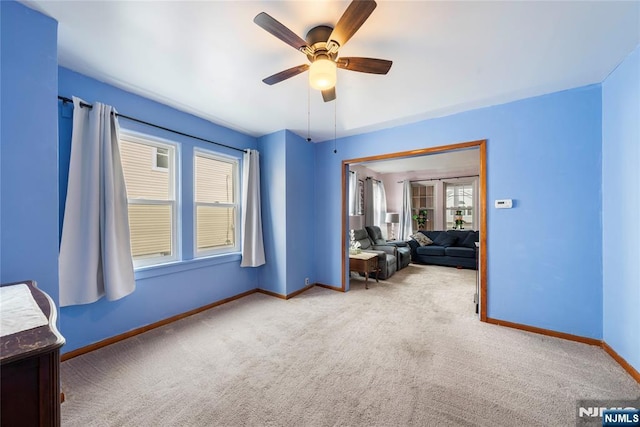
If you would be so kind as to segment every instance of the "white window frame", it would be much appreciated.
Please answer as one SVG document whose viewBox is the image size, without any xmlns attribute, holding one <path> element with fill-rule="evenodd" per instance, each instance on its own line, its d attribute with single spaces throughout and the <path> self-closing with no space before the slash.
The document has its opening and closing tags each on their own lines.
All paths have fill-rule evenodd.
<svg viewBox="0 0 640 427">
<path fill-rule="evenodd" d="M 479 199 L 478 196 L 478 178 L 474 176 L 471 180 L 462 178 L 444 179 L 443 192 L 443 196 L 444 200 L 443 204 L 444 218 L 443 216 L 444 230 L 452 229 L 448 227 L 448 213 L 453 212 L 457 209 L 454 208 L 447 208 L 447 185 L 450 185 L 470 187 L 472 192 L 472 202 L 471 211 L 472 221 L 469 227 L 465 227 L 465 230 L 478 230 L 479 217 L 479 213 L 477 208 Z"/>
<path fill-rule="evenodd" d="M 241 214 L 240 191 L 240 163 L 238 158 L 199 148 L 195 148 L 193 158 L 193 250 L 194 258 L 199 258 L 240 252 L 240 230 Z M 199 156 L 233 164 L 233 197 L 234 203 L 209 203 L 196 201 L 196 158 Z M 235 208 L 234 229 L 234 245 L 221 248 L 198 250 L 197 243 L 197 210 L 198 206 L 229 207 Z"/>
<path fill-rule="evenodd" d="M 151 205 L 169 205 L 171 208 L 171 240 L 172 254 L 168 255 L 133 259 L 134 269 L 164 264 L 177 261 L 181 259 L 180 234 L 180 225 L 179 210 L 180 196 L 178 177 L 180 176 L 178 168 L 180 151 L 178 143 L 148 135 L 134 133 L 120 130 L 120 140 L 141 144 L 153 147 L 154 157 L 157 153 L 157 148 L 163 148 L 168 149 L 169 157 L 169 168 L 154 168 L 154 170 L 166 171 L 169 175 L 169 187 L 170 201 L 138 198 L 128 198 L 128 204 Z M 155 156 L 152 165 L 156 166 Z"/>
<path fill-rule="evenodd" d="M 158 163 L 158 156 L 165 156 L 169 159 L 169 155 L 164 153 L 160 153 L 157 149 L 166 149 L 166 147 L 161 147 L 155 146 L 153 152 L 152 165 L 152 169 L 158 171 L 168 172 L 170 168 L 159 166 Z"/>
</svg>

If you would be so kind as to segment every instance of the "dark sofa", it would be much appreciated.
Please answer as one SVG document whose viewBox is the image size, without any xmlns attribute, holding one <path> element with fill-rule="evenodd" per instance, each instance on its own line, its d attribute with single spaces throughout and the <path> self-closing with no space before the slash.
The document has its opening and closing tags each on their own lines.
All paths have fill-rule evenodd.
<svg viewBox="0 0 640 427">
<path fill-rule="evenodd" d="M 461 268 L 476 269 L 476 253 L 477 249 L 474 243 L 479 241 L 479 232 L 471 230 L 424 231 L 417 231 L 428 237 L 433 243 L 422 246 L 414 239 L 409 239 L 408 243 L 411 248 L 411 260 L 415 263 L 451 266 Z"/>
</svg>

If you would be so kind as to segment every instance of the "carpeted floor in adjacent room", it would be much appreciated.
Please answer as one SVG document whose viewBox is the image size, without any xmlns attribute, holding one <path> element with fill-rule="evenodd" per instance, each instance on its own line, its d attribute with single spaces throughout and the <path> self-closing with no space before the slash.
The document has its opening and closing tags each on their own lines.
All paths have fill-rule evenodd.
<svg viewBox="0 0 640 427">
<path fill-rule="evenodd" d="M 258 293 L 62 363 L 61 378 L 66 400 L 62 405 L 63 426 L 499 426 L 564 426 L 576 424 L 576 404 L 579 399 L 639 399 L 640 386 L 599 347 L 562 340 L 479 322 L 474 312 L 475 271 L 413 264 L 395 274 L 389 281 L 371 282 L 367 291 L 361 278 L 351 278 L 351 291 L 345 294 L 317 287 L 286 301 Z"/>
</svg>

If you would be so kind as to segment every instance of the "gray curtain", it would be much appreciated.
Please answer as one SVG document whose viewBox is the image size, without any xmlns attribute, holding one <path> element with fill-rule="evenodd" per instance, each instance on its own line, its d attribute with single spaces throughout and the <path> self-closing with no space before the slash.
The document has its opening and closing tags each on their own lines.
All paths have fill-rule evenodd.
<svg viewBox="0 0 640 427">
<path fill-rule="evenodd" d="M 262 228 L 261 213 L 260 180 L 259 153 L 257 150 L 246 150 L 243 156 L 243 178 L 242 183 L 243 199 L 241 228 L 242 244 L 242 254 L 241 267 L 256 267 L 265 264 L 265 259 Z"/>
<path fill-rule="evenodd" d="M 409 180 L 403 180 L 403 187 L 402 208 L 400 216 L 399 229 L 399 240 L 408 240 L 413 231 L 412 228 L 412 200 L 411 185 Z"/>
<path fill-rule="evenodd" d="M 59 259 L 59 270 L 60 306 L 65 306 L 92 303 L 104 296 L 109 300 L 117 300 L 133 292 L 135 288 L 135 281 L 131 251 L 127 196 L 119 149 L 119 128 L 115 108 L 96 102 L 91 109 L 81 106 L 82 100 L 74 96 L 73 128 L 68 183 Z"/>
</svg>

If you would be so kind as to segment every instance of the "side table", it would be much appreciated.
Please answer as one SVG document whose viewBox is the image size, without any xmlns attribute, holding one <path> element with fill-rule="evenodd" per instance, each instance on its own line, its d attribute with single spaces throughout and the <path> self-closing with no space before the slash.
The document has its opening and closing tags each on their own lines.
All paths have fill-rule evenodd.
<svg viewBox="0 0 640 427">
<path fill-rule="evenodd" d="M 379 268 L 378 258 L 377 254 L 368 252 L 362 252 L 358 254 L 349 254 L 349 270 L 365 274 L 365 289 L 368 289 L 368 280 L 370 272 L 376 272 L 376 282 L 378 282 Z"/>
</svg>

